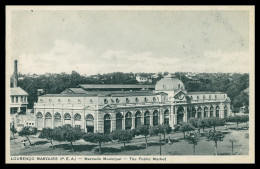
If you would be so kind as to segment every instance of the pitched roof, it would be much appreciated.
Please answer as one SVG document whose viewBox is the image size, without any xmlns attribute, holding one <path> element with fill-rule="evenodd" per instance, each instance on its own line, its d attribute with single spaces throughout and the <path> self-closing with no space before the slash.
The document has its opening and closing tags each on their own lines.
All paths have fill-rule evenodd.
<svg viewBox="0 0 260 169">
<path fill-rule="evenodd" d="M 206 91 L 204 92 L 187 92 L 187 95 L 192 94 L 225 94 L 222 92 L 214 92 Z"/>
<path fill-rule="evenodd" d="M 83 90 L 85 89 L 79 88 L 69 88 L 65 90 L 70 90 L 72 93 L 77 94 L 83 94 L 87 92 L 88 91 Z"/>
<path fill-rule="evenodd" d="M 148 85 L 136 84 L 132 85 L 124 84 L 81 84 L 77 86 L 80 87 L 81 87 L 85 89 L 118 89 L 116 88 L 121 89 L 135 89 L 150 88 L 154 89 L 155 87 L 155 85 Z"/>
<path fill-rule="evenodd" d="M 11 96 L 16 95 L 28 95 L 28 93 L 19 87 L 15 87 L 17 88 L 10 88 L 10 90 Z"/>
</svg>

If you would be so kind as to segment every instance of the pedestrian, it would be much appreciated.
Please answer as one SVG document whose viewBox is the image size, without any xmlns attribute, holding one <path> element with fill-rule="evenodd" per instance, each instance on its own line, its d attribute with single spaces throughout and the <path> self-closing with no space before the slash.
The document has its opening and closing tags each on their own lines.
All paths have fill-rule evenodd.
<svg viewBox="0 0 260 169">
<path fill-rule="evenodd" d="M 26 148 L 26 145 L 24 139 L 22 142 L 22 148 Z"/>
</svg>

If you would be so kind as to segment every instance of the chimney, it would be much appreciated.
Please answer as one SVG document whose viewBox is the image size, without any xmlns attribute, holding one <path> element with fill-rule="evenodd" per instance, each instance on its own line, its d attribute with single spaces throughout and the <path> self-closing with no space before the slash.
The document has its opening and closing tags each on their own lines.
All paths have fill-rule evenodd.
<svg viewBox="0 0 260 169">
<path fill-rule="evenodd" d="M 14 63 L 14 67 L 13 80 L 13 87 L 16 88 L 17 87 L 18 77 L 18 71 L 17 62 L 19 61 L 15 60 Z"/>
</svg>

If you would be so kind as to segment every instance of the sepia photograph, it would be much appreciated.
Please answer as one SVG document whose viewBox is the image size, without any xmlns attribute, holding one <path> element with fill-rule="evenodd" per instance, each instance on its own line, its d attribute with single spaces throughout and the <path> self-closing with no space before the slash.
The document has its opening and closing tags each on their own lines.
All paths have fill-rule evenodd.
<svg viewBox="0 0 260 169">
<path fill-rule="evenodd" d="M 255 6 L 249 6 L 6 6 L 6 140 L 6 163 L 255 163 L 255 52 Z"/>
</svg>

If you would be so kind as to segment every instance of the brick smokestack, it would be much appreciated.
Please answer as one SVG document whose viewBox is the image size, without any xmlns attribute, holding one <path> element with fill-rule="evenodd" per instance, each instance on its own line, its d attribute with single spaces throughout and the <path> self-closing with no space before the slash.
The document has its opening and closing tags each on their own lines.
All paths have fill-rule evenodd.
<svg viewBox="0 0 260 169">
<path fill-rule="evenodd" d="M 14 88 L 17 87 L 18 77 L 18 71 L 17 62 L 19 61 L 15 60 L 14 63 L 14 67 L 13 80 L 13 86 Z"/>
</svg>

